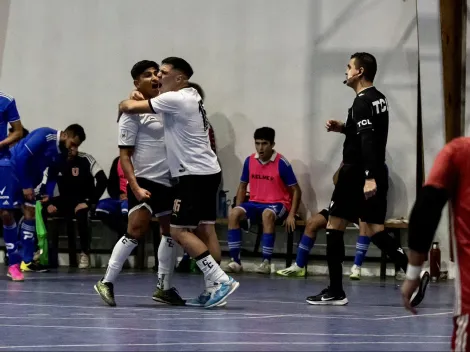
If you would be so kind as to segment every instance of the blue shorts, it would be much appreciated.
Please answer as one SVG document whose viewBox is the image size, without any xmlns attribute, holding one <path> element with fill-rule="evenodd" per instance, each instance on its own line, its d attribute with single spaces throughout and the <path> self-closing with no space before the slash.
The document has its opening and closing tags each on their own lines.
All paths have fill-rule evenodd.
<svg viewBox="0 0 470 352">
<path fill-rule="evenodd" d="M 288 211 L 282 203 L 265 203 L 249 202 L 245 202 L 236 207 L 243 209 L 246 213 L 246 217 L 251 220 L 255 220 L 261 218 L 262 213 L 267 209 L 271 210 L 276 216 L 276 220 L 284 220 L 288 215 Z"/>
<path fill-rule="evenodd" d="M 2 159 L 0 162 L 0 209 L 14 209 L 25 203 L 22 189 L 10 163 L 8 159 Z"/>
<path fill-rule="evenodd" d="M 118 200 L 110 198 L 106 198 L 99 201 L 96 208 L 96 212 L 98 212 L 105 213 L 109 215 L 116 216 L 127 215 L 128 211 L 128 201 L 126 200 Z"/>
</svg>

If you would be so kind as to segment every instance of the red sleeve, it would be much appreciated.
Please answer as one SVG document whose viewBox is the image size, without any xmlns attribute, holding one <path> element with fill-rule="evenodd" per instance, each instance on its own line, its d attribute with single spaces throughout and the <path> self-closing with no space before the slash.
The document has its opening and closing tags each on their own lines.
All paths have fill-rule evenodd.
<svg viewBox="0 0 470 352">
<path fill-rule="evenodd" d="M 451 191 L 457 179 L 459 166 L 457 157 L 460 150 L 462 151 L 460 138 L 450 142 L 440 151 L 435 160 L 429 175 L 425 183 L 426 186 L 431 186 Z"/>
</svg>

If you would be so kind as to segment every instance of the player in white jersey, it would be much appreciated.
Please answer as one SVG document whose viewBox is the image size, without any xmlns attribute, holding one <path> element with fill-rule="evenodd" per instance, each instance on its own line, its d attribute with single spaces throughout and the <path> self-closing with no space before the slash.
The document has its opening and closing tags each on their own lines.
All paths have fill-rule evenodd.
<svg viewBox="0 0 470 352">
<path fill-rule="evenodd" d="M 119 142 L 121 166 L 128 182 L 128 226 L 127 233 L 118 241 L 113 250 L 105 276 L 95 285 L 95 289 L 104 301 L 111 306 L 115 306 L 114 291 L 113 285 L 124 263 L 138 243 L 149 230 L 151 220 L 153 215 L 159 219 L 162 236 L 158 252 L 159 267 L 157 289 L 153 295 L 153 299 L 160 302 L 175 305 L 184 305 L 185 302 L 171 285 L 170 281 L 175 266 L 176 256 L 176 245 L 170 235 L 170 218 L 174 198 L 170 172 L 167 161 L 162 118 L 161 114 L 138 114 L 134 115 L 124 114 L 119 118 Z M 158 81 L 157 77 L 159 65 L 153 61 L 144 60 L 135 64 L 131 71 L 137 90 L 148 100 L 158 95 Z"/>
<path fill-rule="evenodd" d="M 183 58 L 171 57 L 162 61 L 158 75 L 160 86 L 160 95 L 147 101 L 125 100 L 120 105 L 120 111 L 130 114 L 143 113 L 162 113 L 163 119 L 168 162 L 171 175 L 180 179 L 175 189 L 175 198 L 171 220 L 171 236 L 195 259 L 198 266 L 204 274 L 207 289 L 198 297 L 200 304 L 208 308 L 224 303 L 230 294 L 238 288 L 239 283 L 225 273 L 210 254 L 206 243 L 218 239 L 208 239 L 214 234 L 212 230 L 216 219 L 216 205 L 214 200 L 221 180 L 221 171 L 217 158 L 210 145 L 209 134 L 209 125 L 202 99 L 196 90 L 188 86 L 188 81 L 194 72 L 191 67 Z"/>
</svg>

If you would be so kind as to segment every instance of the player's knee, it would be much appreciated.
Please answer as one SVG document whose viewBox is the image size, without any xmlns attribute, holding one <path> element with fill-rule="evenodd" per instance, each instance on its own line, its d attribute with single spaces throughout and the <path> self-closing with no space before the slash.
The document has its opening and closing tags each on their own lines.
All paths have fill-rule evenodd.
<svg viewBox="0 0 470 352">
<path fill-rule="evenodd" d="M 317 214 L 308 219 L 306 226 L 305 233 L 308 237 L 314 238 L 315 236 L 317 231 L 321 229 L 325 229 L 327 224 L 327 220 L 321 215 Z"/>
<path fill-rule="evenodd" d="M 230 213 L 229 218 L 229 227 L 233 228 L 237 228 L 238 227 L 240 222 L 245 216 L 245 212 L 243 209 L 239 208 L 233 208 Z"/>
<path fill-rule="evenodd" d="M 27 220 L 34 220 L 35 218 L 35 207 L 29 206 L 25 206 L 24 209 L 24 219 Z"/>
<path fill-rule="evenodd" d="M 274 212 L 270 210 L 267 209 L 263 211 L 262 216 L 262 220 L 264 225 L 269 226 L 274 226 L 276 220 L 276 216 Z"/>
<path fill-rule="evenodd" d="M 15 221 L 13 215 L 10 211 L 6 210 L 0 210 L 0 216 L 2 220 L 2 223 L 7 226 L 13 225 L 14 221 Z"/>
<path fill-rule="evenodd" d="M 129 223 L 128 226 L 127 234 L 132 238 L 137 239 L 141 239 L 146 234 L 148 230 L 148 226 L 146 226 L 140 223 Z"/>
</svg>

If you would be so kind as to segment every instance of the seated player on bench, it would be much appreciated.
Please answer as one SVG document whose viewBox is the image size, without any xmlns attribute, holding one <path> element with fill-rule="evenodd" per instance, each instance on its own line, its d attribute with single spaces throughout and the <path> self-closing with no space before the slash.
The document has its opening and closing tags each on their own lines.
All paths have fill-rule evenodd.
<svg viewBox="0 0 470 352">
<path fill-rule="evenodd" d="M 246 218 L 250 219 L 252 222 L 262 220 L 263 226 L 263 260 L 260 266 L 255 271 L 266 275 L 271 273 L 271 258 L 273 253 L 275 223 L 285 221 L 286 231 L 293 231 L 295 227 L 295 216 L 299 206 L 301 197 L 301 191 L 291 165 L 282 155 L 274 150 L 275 130 L 269 127 L 264 127 L 256 130 L 254 134 L 256 152 L 245 159 L 240 185 L 238 186 L 236 207 L 230 212 L 228 229 L 228 242 L 231 259 L 225 270 L 229 272 L 242 272 L 242 265 L 240 260 L 241 236 L 240 221 Z M 250 198 L 249 202 L 243 202 L 245 197 L 248 183 L 250 186 Z"/>
</svg>

